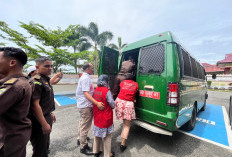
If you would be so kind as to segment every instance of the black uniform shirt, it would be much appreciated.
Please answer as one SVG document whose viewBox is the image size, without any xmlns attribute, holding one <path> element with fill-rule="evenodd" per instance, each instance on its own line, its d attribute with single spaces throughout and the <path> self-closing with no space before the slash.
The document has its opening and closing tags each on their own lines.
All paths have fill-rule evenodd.
<svg viewBox="0 0 232 157">
<path fill-rule="evenodd" d="M 39 99 L 40 99 L 40 101 L 39 103 L 41 107 L 43 114 L 45 117 L 51 113 L 51 112 L 55 110 L 54 94 L 53 89 L 49 82 L 50 80 L 50 78 L 46 76 L 41 74 L 38 74 L 32 78 L 31 79 L 29 82 L 32 87 L 32 100 L 31 105 L 35 105 L 33 103 L 34 100 Z"/>
<path fill-rule="evenodd" d="M 24 137 L 30 136 L 30 132 L 31 126 L 31 122 L 27 117 L 29 110 L 31 95 L 31 88 L 29 84 L 27 79 L 22 75 L 24 74 L 18 74 L 8 77 L 4 78 L 0 80 L 0 143 L 1 143 L 4 137 L 15 135 L 19 135 L 26 136 Z"/>
</svg>

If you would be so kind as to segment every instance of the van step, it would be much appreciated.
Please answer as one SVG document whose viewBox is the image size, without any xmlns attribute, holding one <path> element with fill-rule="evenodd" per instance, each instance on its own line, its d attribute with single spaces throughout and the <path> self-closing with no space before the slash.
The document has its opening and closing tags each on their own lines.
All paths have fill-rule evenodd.
<svg viewBox="0 0 232 157">
<path fill-rule="evenodd" d="M 174 134 L 172 132 L 168 131 L 156 126 L 150 124 L 143 121 L 137 120 L 133 120 L 133 123 L 146 129 L 152 132 L 165 135 L 171 136 Z"/>
</svg>

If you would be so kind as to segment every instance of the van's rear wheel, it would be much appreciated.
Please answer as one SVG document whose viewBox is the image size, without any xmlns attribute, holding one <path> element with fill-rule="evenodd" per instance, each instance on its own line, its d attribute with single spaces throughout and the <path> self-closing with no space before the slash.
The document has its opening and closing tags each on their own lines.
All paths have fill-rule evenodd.
<svg viewBox="0 0 232 157">
<path fill-rule="evenodd" d="M 206 92 L 205 97 L 205 99 L 203 107 L 202 106 L 201 111 L 205 111 L 206 107 L 206 99 L 208 98 L 208 94 Z"/>
<path fill-rule="evenodd" d="M 206 107 L 206 99 L 205 99 L 203 107 L 202 106 L 201 111 L 205 111 Z"/>
<path fill-rule="evenodd" d="M 194 105 L 194 106 L 191 119 L 182 127 L 187 131 L 190 131 L 194 129 L 196 121 L 196 117 L 197 113 L 196 105 Z"/>
</svg>

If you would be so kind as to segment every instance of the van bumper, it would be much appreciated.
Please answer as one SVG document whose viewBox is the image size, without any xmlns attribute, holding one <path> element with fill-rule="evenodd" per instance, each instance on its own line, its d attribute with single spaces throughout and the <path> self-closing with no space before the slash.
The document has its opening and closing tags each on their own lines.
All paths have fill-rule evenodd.
<svg viewBox="0 0 232 157">
<path fill-rule="evenodd" d="M 173 134 L 172 132 L 161 128 L 156 126 L 140 120 L 136 119 L 137 120 L 133 120 L 133 123 L 146 129 L 152 132 L 165 135 L 172 136 Z"/>
</svg>

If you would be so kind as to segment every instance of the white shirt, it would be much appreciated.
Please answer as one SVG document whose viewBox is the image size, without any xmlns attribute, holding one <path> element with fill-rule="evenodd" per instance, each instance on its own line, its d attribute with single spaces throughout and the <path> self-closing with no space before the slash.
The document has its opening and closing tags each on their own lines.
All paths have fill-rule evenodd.
<svg viewBox="0 0 232 157">
<path fill-rule="evenodd" d="M 77 102 L 77 106 L 78 108 L 82 108 L 93 107 L 92 102 L 87 99 L 84 95 L 85 90 L 86 91 L 89 92 L 89 93 L 92 97 L 94 90 L 94 86 L 93 86 L 91 78 L 89 74 L 84 72 L 80 79 L 79 78 L 78 85 L 76 91 Z"/>
</svg>

